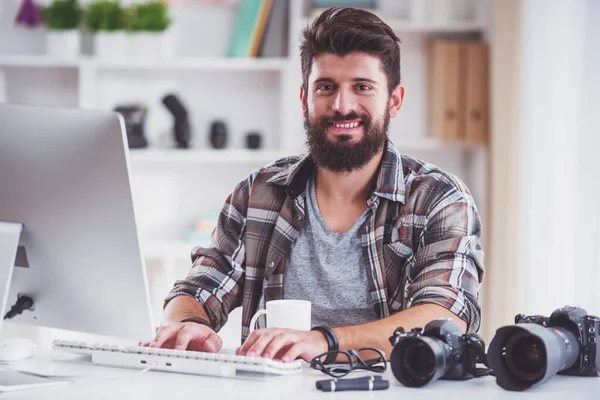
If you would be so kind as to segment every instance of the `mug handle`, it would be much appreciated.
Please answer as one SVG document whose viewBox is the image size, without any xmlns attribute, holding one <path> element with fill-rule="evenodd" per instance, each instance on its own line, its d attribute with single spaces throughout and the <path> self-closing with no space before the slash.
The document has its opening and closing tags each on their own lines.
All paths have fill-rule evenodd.
<svg viewBox="0 0 600 400">
<path fill-rule="evenodd" d="M 257 321 L 259 317 L 263 315 L 267 315 L 267 311 L 265 310 L 259 310 L 259 311 L 255 313 L 251 320 L 250 325 L 250 333 L 251 333 L 255 330 L 255 326 Z"/>
</svg>

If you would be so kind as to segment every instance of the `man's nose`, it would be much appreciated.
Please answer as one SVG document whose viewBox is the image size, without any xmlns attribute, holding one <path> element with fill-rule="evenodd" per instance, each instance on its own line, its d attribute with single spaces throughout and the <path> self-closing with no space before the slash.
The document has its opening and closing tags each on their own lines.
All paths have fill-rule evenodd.
<svg viewBox="0 0 600 400">
<path fill-rule="evenodd" d="M 333 111 L 337 111 L 343 115 L 347 115 L 351 112 L 356 111 L 356 99 L 354 93 L 346 91 L 340 90 L 336 95 L 334 100 Z"/>
</svg>

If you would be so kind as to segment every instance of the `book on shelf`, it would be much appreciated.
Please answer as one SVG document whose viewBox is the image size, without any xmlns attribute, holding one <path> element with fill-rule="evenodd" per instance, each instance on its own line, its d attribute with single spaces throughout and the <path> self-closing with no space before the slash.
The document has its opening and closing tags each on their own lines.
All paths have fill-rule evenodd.
<svg viewBox="0 0 600 400">
<path fill-rule="evenodd" d="M 257 57 L 259 51 L 260 45 L 263 39 L 264 34 L 271 11 L 274 0 L 262 0 L 261 4 L 254 26 L 251 39 L 249 53 L 249 57 Z"/>
<path fill-rule="evenodd" d="M 289 20 L 288 16 L 289 10 L 289 0 L 274 0 L 268 20 L 263 39 L 261 43 L 258 55 L 260 57 L 286 57 L 288 53 L 288 40 Z"/>
<path fill-rule="evenodd" d="M 248 57 L 252 40 L 252 35 L 254 31 L 256 22 L 260 12 L 262 4 L 262 0 L 242 0 L 238 3 L 232 32 L 231 35 L 227 55 L 230 57 Z"/>
<path fill-rule="evenodd" d="M 233 30 L 230 39 L 227 53 L 229 57 L 284 57 L 287 53 L 288 6 L 290 0 L 240 0 L 237 7 Z"/>
</svg>

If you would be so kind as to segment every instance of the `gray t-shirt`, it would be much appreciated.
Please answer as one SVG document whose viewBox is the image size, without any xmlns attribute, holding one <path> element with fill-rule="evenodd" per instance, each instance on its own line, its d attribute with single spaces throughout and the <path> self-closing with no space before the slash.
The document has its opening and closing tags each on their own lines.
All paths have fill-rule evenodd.
<svg viewBox="0 0 600 400">
<path fill-rule="evenodd" d="M 322 325 L 333 326 L 359 324 L 378 319 L 370 293 L 367 278 L 367 270 L 362 253 L 360 231 L 366 220 L 369 209 L 362 214 L 348 231 L 340 233 L 332 232 L 320 213 L 316 198 L 314 179 L 309 179 L 305 193 L 306 214 L 304 225 L 292 247 L 290 256 L 287 258 L 284 272 L 283 287 L 284 298 L 307 300 L 312 303 L 312 326 Z"/>
</svg>

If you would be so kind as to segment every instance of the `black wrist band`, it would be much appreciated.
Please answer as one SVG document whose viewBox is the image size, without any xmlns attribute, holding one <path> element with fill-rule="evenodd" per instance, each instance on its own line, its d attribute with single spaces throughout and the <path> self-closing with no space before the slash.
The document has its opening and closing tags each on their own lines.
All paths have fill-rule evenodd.
<svg viewBox="0 0 600 400">
<path fill-rule="evenodd" d="M 187 317 L 189 318 L 185 318 L 180 321 L 182 323 L 188 322 L 192 322 L 207 326 L 208 327 L 212 329 L 212 327 L 211 323 L 207 320 L 203 318 L 199 317 Z"/>
<path fill-rule="evenodd" d="M 334 331 L 330 327 L 324 326 L 317 326 L 310 329 L 321 332 L 325 337 L 327 341 L 328 345 L 328 352 L 330 353 L 327 357 L 323 362 L 326 364 L 330 364 L 334 362 L 337 358 L 335 352 L 339 351 L 339 343 L 336 335 Z"/>
</svg>

